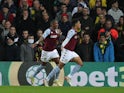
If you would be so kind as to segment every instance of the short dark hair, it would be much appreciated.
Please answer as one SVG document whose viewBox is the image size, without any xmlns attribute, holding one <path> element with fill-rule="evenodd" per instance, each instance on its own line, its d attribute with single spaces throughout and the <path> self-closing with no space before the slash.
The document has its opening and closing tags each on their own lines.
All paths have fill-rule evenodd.
<svg viewBox="0 0 124 93">
<path fill-rule="evenodd" d="M 105 32 L 101 32 L 100 34 L 100 38 L 102 36 L 106 37 L 106 33 Z"/>
<path fill-rule="evenodd" d="M 119 1 L 117 0 L 113 0 L 109 3 L 111 3 L 111 5 Z"/>
<path fill-rule="evenodd" d="M 64 4 L 67 8 L 67 5 L 65 3 L 61 3 L 60 6 L 62 7 Z"/>
<path fill-rule="evenodd" d="M 25 31 L 29 33 L 29 31 L 28 30 L 24 30 L 21 32 L 25 32 Z"/>
<path fill-rule="evenodd" d="M 13 42 L 15 38 L 11 36 L 7 36 L 6 39 L 8 39 L 6 40 L 11 39 Z"/>
<path fill-rule="evenodd" d="M 90 37 L 90 33 L 88 32 L 84 32 L 83 37 L 85 35 L 89 35 Z"/>
<path fill-rule="evenodd" d="M 2 7 L 3 8 L 8 8 L 9 10 L 9 6 L 6 2 Z"/>
<path fill-rule="evenodd" d="M 50 22 L 50 26 L 51 25 L 57 21 L 58 23 L 58 20 L 54 19 Z"/>
<path fill-rule="evenodd" d="M 34 35 L 30 33 L 28 36 L 28 37 L 33 36 L 34 38 Z"/>
<path fill-rule="evenodd" d="M 79 20 L 80 22 L 80 20 L 76 18 L 77 19 L 72 19 L 72 26 L 76 26 L 75 25 Z"/>
</svg>

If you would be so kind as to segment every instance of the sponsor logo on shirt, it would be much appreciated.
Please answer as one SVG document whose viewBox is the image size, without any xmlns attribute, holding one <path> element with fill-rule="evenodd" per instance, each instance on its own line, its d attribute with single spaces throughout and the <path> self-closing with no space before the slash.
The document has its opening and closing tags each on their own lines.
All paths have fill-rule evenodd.
<svg viewBox="0 0 124 93">
<path fill-rule="evenodd" d="M 50 38 L 57 38 L 59 36 L 55 35 L 51 35 Z"/>
</svg>

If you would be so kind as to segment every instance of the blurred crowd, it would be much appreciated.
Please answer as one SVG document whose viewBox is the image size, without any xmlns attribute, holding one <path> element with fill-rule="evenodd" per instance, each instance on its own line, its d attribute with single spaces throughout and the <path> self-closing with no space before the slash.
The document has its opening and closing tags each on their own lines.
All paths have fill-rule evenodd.
<svg viewBox="0 0 124 93">
<path fill-rule="evenodd" d="M 67 34 L 69 29 L 71 29 L 71 21 L 74 19 L 79 19 L 81 23 L 81 28 L 78 33 L 79 37 L 79 41 L 76 47 L 75 51 L 80 55 L 81 59 L 85 62 L 124 62 L 124 8 L 124 4 L 122 0 L 0 0 L 0 60 L 3 61 L 22 61 L 27 62 L 36 61 L 36 62 L 40 61 L 41 52 L 42 50 L 43 42 L 41 42 L 35 48 L 31 45 L 38 40 L 42 35 L 45 30 L 50 27 L 50 22 L 54 19 L 58 20 L 59 26 L 58 30 L 59 29 L 61 30 L 62 34 L 60 37 L 57 48 L 60 54 L 61 46 L 62 41 L 64 40 Z"/>
</svg>

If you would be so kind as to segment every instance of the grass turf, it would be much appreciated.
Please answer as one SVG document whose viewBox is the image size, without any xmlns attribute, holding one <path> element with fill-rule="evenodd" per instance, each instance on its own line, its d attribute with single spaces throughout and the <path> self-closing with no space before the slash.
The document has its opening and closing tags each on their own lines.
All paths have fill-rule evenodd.
<svg viewBox="0 0 124 93">
<path fill-rule="evenodd" d="M 98 87 L 100 88 L 96 87 L 47 87 L 39 86 L 41 87 L 26 86 L 0 86 L 0 93 L 122 93 L 124 92 L 124 88 L 122 87 L 113 88 L 109 87 Z"/>
</svg>

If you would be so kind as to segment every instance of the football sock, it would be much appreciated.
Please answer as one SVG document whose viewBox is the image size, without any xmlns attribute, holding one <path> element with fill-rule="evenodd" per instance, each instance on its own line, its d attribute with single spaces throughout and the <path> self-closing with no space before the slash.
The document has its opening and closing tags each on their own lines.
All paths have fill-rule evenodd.
<svg viewBox="0 0 124 93">
<path fill-rule="evenodd" d="M 81 66 L 79 65 L 75 65 L 75 66 L 72 70 L 68 76 L 70 78 L 77 72 L 80 70 Z"/>
<path fill-rule="evenodd" d="M 59 72 L 55 74 L 55 79 L 58 79 L 60 71 Z"/>
<path fill-rule="evenodd" d="M 49 81 L 55 74 L 60 72 L 60 69 L 57 65 L 49 74 L 46 78 L 47 81 Z"/>
<path fill-rule="evenodd" d="M 45 66 L 39 65 L 39 66 L 36 71 L 34 75 L 32 76 L 35 77 L 43 68 L 47 67 Z"/>
</svg>

